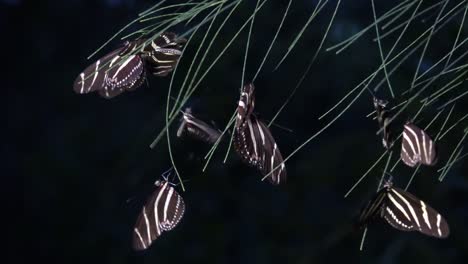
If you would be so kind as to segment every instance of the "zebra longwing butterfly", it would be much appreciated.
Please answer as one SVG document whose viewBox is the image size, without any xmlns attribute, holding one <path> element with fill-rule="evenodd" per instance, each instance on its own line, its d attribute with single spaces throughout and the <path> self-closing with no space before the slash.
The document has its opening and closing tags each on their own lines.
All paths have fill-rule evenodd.
<svg viewBox="0 0 468 264">
<path fill-rule="evenodd" d="M 83 94 L 97 91 L 103 97 L 108 99 L 116 96 L 126 91 L 130 91 L 134 90 L 142 85 L 146 78 L 146 70 L 157 76 L 165 76 L 172 71 L 180 56 L 185 39 L 175 40 L 176 36 L 174 33 L 166 32 L 158 37 L 143 49 L 135 50 L 147 40 L 142 38 L 129 42 L 109 53 L 85 69 L 75 80 L 73 89 L 76 93 Z M 161 49 L 156 43 L 164 43 L 168 42 L 173 43 L 176 41 L 178 45 L 173 45 L 165 49 Z M 179 55 L 171 56 L 170 61 L 166 54 L 171 52 Z"/>
<path fill-rule="evenodd" d="M 424 202 L 413 195 L 401 189 L 392 186 L 392 182 L 387 182 L 384 186 L 374 197 L 361 212 L 359 219 L 359 224 L 361 227 L 367 225 L 378 217 L 383 218 L 388 224 L 396 229 L 403 231 L 418 231 L 426 235 L 441 238 L 446 238 L 449 234 L 449 227 L 445 219 L 439 213 Z"/>
<path fill-rule="evenodd" d="M 373 101 L 375 109 L 377 116 L 377 120 L 379 124 L 379 126 L 382 130 L 383 135 L 382 138 L 382 142 L 383 146 L 387 149 L 391 148 L 393 144 L 393 140 L 391 137 L 391 135 L 389 127 L 389 120 L 390 120 L 388 112 L 386 108 L 388 101 L 380 99 L 374 96 Z"/>
<path fill-rule="evenodd" d="M 144 57 L 148 65 L 148 69 L 153 75 L 162 77 L 167 75 L 173 70 L 179 59 L 182 53 L 182 50 L 187 40 L 184 38 L 180 38 L 174 33 L 170 32 L 166 32 L 157 38 L 149 45 L 144 48 Z"/>
<path fill-rule="evenodd" d="M 287 175 L 285 166 L 283 162 L 283 158 L 277 145 L 268 127 L 252 113 L 254 106 L 254 88 L 253 84 L 247 84 L 242 89 L 240 99 L 238 104 L 236 125 L 234 131 L 233 140 L 234 148 L 241 158 L 242 161 L 260 170 L 263 175 L 271 173 L 268 179 L 272 184 L 277 185 L 286 181 Z"/>
<path fill-rule="evenodd" d="M 133 248 L 136 250 L 145 250 L 165 231 L 170 231 L 178 224 L 183 216 L 185 209 L 185 205 L 183 199 L 176 191 L 170 182 L 167 179 L 155 181 L 156 190 L 151 195 L 144 206 L 138 218 L 134 227 L 133 238 Z"/>
<path fill-rule="evenodd" d="M 133 90 L 140 86 L 145 81 L 145 73 L 144 62 L 138 54 L 127 56 L 134 51 L 137 46 L 139 45 L 141 40 L 131 42 L 127 42 L 121 47 L 109 53 L 85 69 L 74 82 L 74 91 L 80 94 L 83 94 L 98 91 L 101 96 L 107 98 L 111 98 L 127 90 Z"/>
<path fill-rule="evenodd" d="M 219 138 L 221 136 L 221 132 L 215 129 L 211 126 L 193 116 L 189 107 L 183 112 L 183 116 L 181 122 L 181 123 L 177 132 L 177 137 L 181 137 L 186 134 L 210 144 L 214 144 Z"/>
<path fill-rule="evenodd" d="M 432 139 L 421 129 L 412 123 L 408 121 L 404 126 L 403 136 L 402 143 L 401 151 L 400 155 L 403 162 L 407 165 L 411 167 L 415 166 L 419 163 L 426 165 L 433 165 L 436 163 L 437 159 L 436 147 Z"/>
</svg>

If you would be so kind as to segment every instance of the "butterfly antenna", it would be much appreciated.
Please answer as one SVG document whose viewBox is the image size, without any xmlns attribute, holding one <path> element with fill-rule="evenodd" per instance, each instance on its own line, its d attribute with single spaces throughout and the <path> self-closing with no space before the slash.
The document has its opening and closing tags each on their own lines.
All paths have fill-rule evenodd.
<svg viewBox="0 0 468 264">
<path fill-rule="evenodd" d="M 170 168 L 161 174 L 162 178 L 166 181 L 170 180 L 168 179 L 174 169 L 174 167 L 170 167 Z"/>
</svg>

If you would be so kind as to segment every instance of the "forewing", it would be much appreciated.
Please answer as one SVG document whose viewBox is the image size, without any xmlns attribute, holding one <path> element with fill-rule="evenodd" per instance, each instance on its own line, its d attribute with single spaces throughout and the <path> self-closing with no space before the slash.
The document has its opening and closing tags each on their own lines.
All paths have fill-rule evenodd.
<svg viewBox="0 0 468 264">
<path fill-rule="evenodd" d="M 106 72 L 109 68 L 109 63 L 114 60 L 116 60 L 120 57 L 119 54 L 126 47 L 120 47 L 99 59 L 91 65 L 86 68 L 75 80 L 73 88 L 75 92 L 80 94 L 84 94 L 99 90 L 103 88 L 105 84 L 105 78 Z"/>
<path fill-rule="evenodd" d="M 167 231 L 172 229 L 180 222 L 185 210 L 185 205 L 180 195 L 176 192 L 174 188 L 170 186 L 168 182 L 165 182 L 155 190 L 144 206 L 135 224 L 133 238 L 133 246 L 135 250 L 143 250 L 149 247 L 155 239 L 156 239 L 161 235 L 163 231 Z"/>
<path fill-rule="evenodd" d="M 151 245 L 153 241 L 161 235 L 162 231 L 159 227 L 160 218 L 159 217 L 158 210 L 160 210 L 162 201 L 162 197 L 164 193 L 164 189 L 168 187 L 165 185 L 160 185 L 151 195 L 143 207 L 134 227 L 133 238 L 133 246 L 135 250 L 143 250 L 147 248 Z"/>
</svg>

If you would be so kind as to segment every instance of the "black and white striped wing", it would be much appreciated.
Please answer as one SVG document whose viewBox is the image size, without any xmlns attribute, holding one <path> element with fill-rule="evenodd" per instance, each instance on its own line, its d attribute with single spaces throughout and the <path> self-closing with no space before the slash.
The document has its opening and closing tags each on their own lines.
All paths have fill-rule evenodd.
<svg viewBox="0 0 468 264">
<path fill-rule="evenodd" d="M 107 67 L 101 67 L 110 62 L 115 58 L 119 56 L 120 52 L 125 48 L 123 47 L 120 48 L 113 51 L 101 58 L 91 65 L 86 68 L 75 80 L 73 88 L 76 93 L 83 94 L 93 92 L 99 90 L 103 88 L 105 83 L 105 72 Z"/>
<path fill-rule="evenodd" d="M 254 116 L 253 115 L 253 119 L 255 119 L 255 122 L 259 128 L 259 130 L 262 140 L 261 144 L 264 146 L 262 150 L 265 154 L 262 156 L 263 168 L 264 168 L 263 173 L 265 175 L 271 172 L 273 173 L 267 179 L 272 183 L 278 185 L 278 184 L 286 182 L 287 174 L 283 158 L 277 145 L 268 127 Z M 263 142 L 262 133 L 265 138 Z"/>
<path fill-rule="evenodd" d="M 145 69 L 143 61 L 139 55 L 132 55 L 120 60 L 117 65 L 106 72 L 106 76 L 104 86 L 99 92 L 100 95 L 106 98 L 111 98 L 124 92 L 125 91 L 131 91 L 137 88 L 142 85 L 145 79 Z M 113 67 L 112 63 L 108 66 Z"/>
<path fill-rule="evenodd" d="M 240 156 L 242 161 L 260 170 L 263 175 L 271 174 L 268 178 L 269 182 L 275 185 L 277 185 L 286 181 L 287 175 L 286 170 L 281 153 L 268 128 L 264 123 L 256 118 L 255 115 L 251 115 L 240 127 L 234 130 L 234 137 L 233 142 L 235 150 Z"/>
<path fill-rule="evenodd" d="M 433 165 L 436 163 L 437 159 L 436 147 L 433 141 L 424 131 L 413 124 L 409 122 L 404 125 L 401 153 L 401 158 L 404 163 L 409 166 L 412 167 L 416 166 L 419 163 L 426 165 Z"/>
<path fill-rule="evenodd" d="M 106 98 L 111 98 L 127 90 L 133 90 L 140 86 L 145 81 L 145 68 L 142 59 L 138 54 L 129 56 L 127 54 L 136 46 L 136 42 L 130 42 L 101 58 L 91 65 L 86 68 L 77 78 L 74 83 L 74 91 L 80 94 L 84 94 L 97 91 L 102 96 Z"/>
<path fill-rule="evenodd" d="M 218 140 L 221 135 L 220 131 L 216 130 L 211 126 L 204 122 L 196 118 L 191 114 L 189 110 L 186 110 L 183 114 L 181 123 L 177 132 L 177 136 L 180 137 L 184 136 L 186 134 L 210 144 L 214 144 Z"/>
<path fill-rule="evenodd" d="M 169 32 L 165 32 L 158 37 L 147 46 L 144 50 L 146 53 L 145 58 L 148 63 L 149 70 L 153 75 L 162 77 L 167 76 L 171 72 L 172 72 L 178 61 L 182 53 L 183 48 L 186 42 L 186 38 L 179 38 L 175 33 Z"/>
<path fill-rule="evenodd" d="M 449 234 L 449 227 L 446 221 L 439 213 L 419 199 L 404 190 L 397 188 L 388 187 L 386 191 L 387 193 L 386 201 L 382 208 L 381 215 L 391 226 L 399 230 L 406 231 L 418 231 L 426 235 L 441 238 L 446 238 Z"/>
<path fill-rule="evenodd" d="M 144 250 L 150 246 L 154 240 L 158 238 L 164 231 L 172 230 L 180 221 L 183 216 L 185 209 L 185 205 L 182 198 L 168 182 L 164 181 L 156 184 L 158 187 L 152 194 L 143 208 L 138 218 L 134 227 L 133 242 L 133 248 L 136 250 Z"/>
</svg>

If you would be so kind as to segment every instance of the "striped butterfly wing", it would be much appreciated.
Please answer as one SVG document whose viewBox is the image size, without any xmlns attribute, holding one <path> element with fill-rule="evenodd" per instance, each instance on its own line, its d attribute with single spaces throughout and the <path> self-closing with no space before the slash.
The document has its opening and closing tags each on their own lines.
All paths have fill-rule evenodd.
<svg viewBox="0 0 468 264">
<path fill-rule="evenodd" d="M 269 129 L 263 122 L 259 120 L 252 114 L 253 123 L 257 125 L 261 140 L 260 145 L 261 143 L 260 149 L 262 153 L 263 173 L 265 175 L 272 172 L 268 178 L 271 183 L 277 185 L 281 183 L 286 182 L 287 174 L 285 166 L 283 162 L 283 158 L 279 149 Z"/>
<path fill-rule="evenodd" d="M 204 122 L 194 117 L 191 113 L 190 109 L 187 109 L 183 114 L 181 123 L 177 132 L 177 137 L 181 137 L 187 134 L 192 137 L 201 140 L 206 143 L 213 144 L 218 140 L 221 135 L 220 131 L 216 130 L 211 126 Z"/>
<path fill-rule="evenodd" d="M 415 166 L 419 163 L 426 165 L 433 165 L 436 163 L 437 159 L 436 147 L 432 139 L 421 129 L 412 123 L 409 122 L 404 125 L 404 127 L 401 152 L 400 155 L 403 162 L 407 165 L 411 167 Z"/>
<path fill-rule="evenodd" d="M 143 49 L 146 53 L 145 58 L 149 65 L 150 71 L 153 75 L 162 77 L 167 76 L 171 72 L 172 72 L 178 61 L 182 53 L 182 50 L 186 42 L 186 38 L 179 38 L 175 33 L 169 32 L 165 32 L 151 42 L 152 43 Z"/>
<path fill-rule="evenodd" d="M 242 161 L 260 170 L 263 175 L 266 175 L 272 172 L 268 178 L 269 182 L 275 185 L 285 182 L 287 176 L 285 167 L 282 156 L 267 126 L 261 121 L 256 118 L 255 115 L 251 115 L 239 128 L 234 130 L 234 137 L 233 142 L 235 150 L 240 156 Z M 276 167 L 279 166 L 273 173 L 272 170 Z"/>
<path fill-rule="evenodd" d="M 183 216 L 185 209 L 185 205 L 183 199 L 167 181 L 158 182 L 155 183 L 158 187 L 152 194 L 143 208 L 138 218 L 134 227 L 133 238 L 133 248 L 136 250 L 146 250 L 152 243 L 156 239 L 165 231 L 170 231 L 178 224 Z"/>
<path fill-rule="evenodd" d="M 441 238 L 446 238 L 449 234 L 449 227 L 445 219 L 435 210 L 411 194 L 401 189 L 392 187 L 387 187 L 386 190 L 387 194 L 387 198 L 381 213 L 383 218 L 393 227 L 399 230 L 406 231 L 418 231 L 426 235 Z"/>
<path fill-rule="evenodd" d="M 101 58 L 91 65 L 86 68 L 77 78 L 74 83 L 74 90 L 76 93 L 83 94 L 98 91 L 100 95 L 106 98 L 111 98 L 121 93 L 126 90 L 132 90 L 140 86 L 145 81 L 145 71 L 142 59 L 139 55 L 125 56 L 134 49 L 139 42 L 135 41 L 126 43 L 125 45 L 113 51 Z"/>
<path fill-rule="evenodd" d="M 105 75 L 105 68 L 109 67 L 100 68 L 104 65 L 112 61 L 116 57 L 117 57 L 124 48 L 125 47 L 121 47 L 109 53 L 101 58 L 91 65 L 86 68 L 75 80 L 73 88 L 76 93 L 83 94 L 93 92 L 99 90 L 104 87 Z"/>
<path fill-rule="evenodd" d="M 113 67 L 106 72 L 105 83 L 103 89 L 99 90 L 99 94 L 104 97 L 109 99 L 118 95 L 126 91 L 131 91 L 137 88 L 142 85 L 145 79 L 145 69 L 143 61 L 139 55 L 132 55 L 120 60 L 114 68 L 112 63 L 108 66 Z"/>
</svg>

